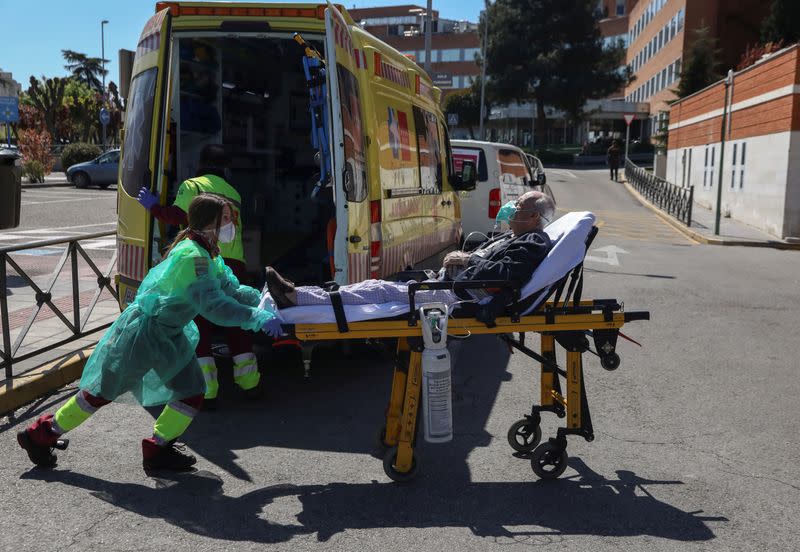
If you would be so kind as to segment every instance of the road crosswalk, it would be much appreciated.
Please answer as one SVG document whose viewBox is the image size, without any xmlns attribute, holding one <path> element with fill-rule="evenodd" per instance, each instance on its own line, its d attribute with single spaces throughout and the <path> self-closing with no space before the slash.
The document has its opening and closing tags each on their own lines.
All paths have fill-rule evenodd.
<svg viewBox="0 0 800 552">
<path fill-rule="evenodd" d="M 103 223 L 84 225 L 63 227 L 28 229 L 14 229 L 0 232 L 0 248 L 57 239 L 71 239 L 83 235 L 112 231 L 116 229 L 116 222 Z M 81 247 L 88 250 L 116 251 L 116 236 L 107 236 L 79 242 Z M 20 251 L 14 254 L 29 255 L 56 255 L 62 253 L 64 245 L 54 245 L 39 248 L 35 247 L 29 250 Z"/>
</svg>

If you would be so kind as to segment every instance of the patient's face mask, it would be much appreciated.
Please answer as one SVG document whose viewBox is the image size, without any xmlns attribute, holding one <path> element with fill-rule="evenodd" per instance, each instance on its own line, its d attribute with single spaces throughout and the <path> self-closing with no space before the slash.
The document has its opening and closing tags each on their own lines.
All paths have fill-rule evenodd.
<svg viewBox="0 0 800 552">
<path fill-rule="evenodd" d="M 516 205 L 513 201 L 509 201 L 504 205 L 500 208 L 496 216 L 495 224 L 498 225 L 502 222 L 509 222 L 514 214 L 516 210 Z"/>
<path fill-rule="evenodd" d="M 218 238 L 219 243 L 231 243 L 234 239 L 236 234 L 235 225 L 231 222 L 229 222 L 220 227 Z"/>
</svg>

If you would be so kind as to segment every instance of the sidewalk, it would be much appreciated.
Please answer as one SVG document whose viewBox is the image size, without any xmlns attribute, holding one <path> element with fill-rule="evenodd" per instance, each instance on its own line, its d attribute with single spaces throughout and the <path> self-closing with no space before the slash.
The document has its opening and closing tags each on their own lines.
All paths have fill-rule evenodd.
<svg viewBox="0 0 800 552">
<path fill-rule="evenodd" d="M 769 247 L 779 249 L 800 250 L 800 243 L 790 242 L 779 239 L 767 233 L 731 218 L 720 218 L 720 235 L 714 235 L 715 217 L 715 212 L 702 206 L 695 202 L 692 209 L 692 217 L 691 226 L 687 227 L 684 223 L 665 213 L 653 205 L 633 188 L 626 180 L 620 181 L 634 197 L 679 231 L 700 243 L 715 245 L 731 245 L 761 247 Z"/>
<path fill-rule="evenodd" d="M 45 183 L 32 183 L 23 177 L 22 182 L 22 188 L 39 187 L 70 186 L 73 186 L 68 180 L 64 172 L 53 172 L 46 176 L 45 177 Z"/>
</svg>

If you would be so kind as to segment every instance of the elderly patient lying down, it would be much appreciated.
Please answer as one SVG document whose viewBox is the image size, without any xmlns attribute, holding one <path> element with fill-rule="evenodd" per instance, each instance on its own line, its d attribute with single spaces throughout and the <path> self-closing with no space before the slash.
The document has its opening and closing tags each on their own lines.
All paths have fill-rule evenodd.
<svg viewBox="0 0 800 552">
<path fill-rule="evenodd" d="M 523 282 L 528 280 L 552 247 L 550 239 L 543 229 L 554 217 L 554 204 L 549 197 L 539 192 L 531 191 L 520 196 L 509 219 L 510 231 L 495 237 L 481 248 L 471 253 L 458 251 L 448 254 L 444 260 L 444 268 L 452 272 L 457 272 L 454 281 L 487 280 L 499 280 Z M 367 280 L 359 283 L 343 286 L 338 289 L 344 305 L 380 304 L 394 302 L 408 303 L 408 284 L 381 280 Z M 330 294 L 322 288 L 314 286 L 295 286 L 271 268 L 267 266 L 266 279 L 269 292 L 279 308 L 314 305 L 330 305 Z M 440 302 L 450 305 L 462 300 L 477 299 L 477 291 L 424 290 L 416 293 L 416 299 L 419 303 Z"/>
</svg>

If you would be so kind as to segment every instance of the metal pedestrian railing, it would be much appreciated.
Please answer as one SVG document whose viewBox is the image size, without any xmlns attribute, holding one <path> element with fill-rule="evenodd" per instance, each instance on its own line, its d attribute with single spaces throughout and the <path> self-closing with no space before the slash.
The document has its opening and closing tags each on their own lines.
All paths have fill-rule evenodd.
<svg viewBox="0 0 800 552">
<path fill-rule="evenodd" d="M 0 322 L 2 322 L 2 351 L 0 351 L 0 368 L 5 369 L 5 378 L 11 378 L 13 365 L 110 327 L 111 322 L 91 327 L 87 327 L 91 315 L 104 289 L 109 291 L 118 302 L 118 295 L 111 285 L 111 274 L 116 266 L 117 254 L 116 249 L 105 270 L 101 271 L 80 244 L 82 242 L 116 235 L 114 231 L 58 239 L 46 240 L 0 248 Z M 40 287 L 10 254 L 28 250 L 34 250 L 66 244 L 65 248 L 46 284 Z M 71 336 L 53 343 L 47 343 L 23 354 L 17 355 L 23 342 L 33 326 L 37 316 L 45 304 L 70 332 Z M 34 293 L 35 303 L 19 333 L 12 344 L 9 305 L 9 267 Z M 71 282 L 72 313 L 64 312 L 55 303 L 53 291 L 68 261 L 70 262 Z M 80 255 L 96 277 L 97 286 L 87 307 L 81 312 L 79 268 L 78 261 Z"/>
<path fill-rule="evenodd" d="M 626 158 L 625 167 L 625 176 L 629 183 L 642 195 L 661 210 L 671 215 L 685 224 L 691 227 L 693 197 L 694 186 L 683 187 L 672 184 L 633 164 L 630 160 Z"/>
</svg>

